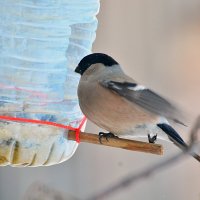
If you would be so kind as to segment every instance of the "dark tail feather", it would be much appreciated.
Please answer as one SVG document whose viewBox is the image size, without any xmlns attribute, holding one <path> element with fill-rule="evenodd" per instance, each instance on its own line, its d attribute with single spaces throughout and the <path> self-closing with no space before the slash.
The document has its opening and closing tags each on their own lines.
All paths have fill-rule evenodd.
<svg viewBox="0 0 200 200">
<path fill-rule="evenodd" d="M 164 123 L 162 124 L 157 124 L 157 126 L 165 132 L 168 136 L 171 141 L 177 146 L 181 149 L 184 150 L 186 150 L 188 146 L 183 140 L 180 136 L 170 125 Z M 194 158 L 200 162 L 200 156 L 195 153 L 190 153 Z"/>
</svg>

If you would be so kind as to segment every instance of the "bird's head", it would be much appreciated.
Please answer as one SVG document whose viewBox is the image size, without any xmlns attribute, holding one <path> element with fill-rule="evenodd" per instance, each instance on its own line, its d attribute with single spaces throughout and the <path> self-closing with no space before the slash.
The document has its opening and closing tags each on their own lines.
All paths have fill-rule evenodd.
<svg viewBox="0 0 200 200">
<path fill-rule="evenodd" d="M 79 75 L 83 75 L 85 71 L 91 67 L 93 65 L 99 63 L 105 66 L 106 67 L 112 67 L 114 65 L 118 65 L 118 63 L 111 57 L 105 54 L 101 53 L 92 53 L 94 54 L 90 54 L 84 57 L 79 63 L 75 70 L 75 72 L 81 74 Z"/>
</svg>

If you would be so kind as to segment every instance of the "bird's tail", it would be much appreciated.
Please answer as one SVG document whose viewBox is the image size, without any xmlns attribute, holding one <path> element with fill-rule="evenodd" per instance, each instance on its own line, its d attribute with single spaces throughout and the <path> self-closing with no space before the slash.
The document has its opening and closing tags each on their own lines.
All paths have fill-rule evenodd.
<svg viewBox="0 0 200 200">
<path fill-rule="evenodd" d="M 184 151 L 185 150 L 189 147 L 188 146 L 176 131 L 169 125 L 165 123 L 160 123 L 162 124 L 157 124 L 157 126 L 165 132 L 168 136 L 171 141 L 177 146 Z M 194 157 L 196 160 L 200 162 L 200 156 L 197 154 L 193 152 L 189 154 Z"/>
</svg>

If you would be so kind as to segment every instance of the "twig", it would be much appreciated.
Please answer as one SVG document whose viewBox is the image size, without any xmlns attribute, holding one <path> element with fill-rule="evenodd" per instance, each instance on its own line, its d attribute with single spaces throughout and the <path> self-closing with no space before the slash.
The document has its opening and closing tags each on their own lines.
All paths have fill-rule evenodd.
<svg viewBox="0 0 200 200">
<path fill-rule="evenodd" d="M 179 161 L 188 154 L 190 154 L 193 152 L 194 148 L 196 145 L 196 140 L 198 132 L 198 131 L 200 128 L 200 118 L 199 116 L 192 130 L 191 131 L 191 141 L 189 147 L 184 151 L 162 162 L 158 163 L 151 167 L 139 173 L 135 174 L 128 175 L 128 176 L 124 178 L 116 184 L 115 184 L 102 192 L 99 194 L 93 196 L 93 197 L 86 199 L 89 200 L 101 200 L 106 197 L 112 194 L 120 189 L 125 188 L 136 182 L 148 177 L 154 173 L 160 171 L 160 170 L 172 165 L 173 164 Z"/>
<path fill-rule="evenodd" d="M 80 135 L 80 141 L 83 142 L 96 144 L 113 147 L 125 149 L 129 150 L 136 151 L 161 155 L 163 154 L 163 148 L 161 145 L 157 144 L 148 143 L 139 141 L 125 139 L 119 138 L 110 138 L 107 140 L 104 138 L 102 138 L 102 144 L 99 141 L 99 136 L 95 134 L 83 132 L 81 132 Z M 73 131 L 69 131 L 68 134 L 68 139 L 71 140 L 75 140 L 75 132 Z"/>
<path fill-rule="evenodd" d="M 107 197 L 120 189 L 125 188 L 136 182 L 148 177 L 158 170 L 162 170 L 161 169 L 170 165 L 176 162 L 182 158 L 184 154 L 184 152 L 182 152 L 169 159 L 155 165 L 139 173 L 135 174 L 128 175 L 128 176 L 124 178 L 116 184 L 110 187 L 99 194 L 93 196 L 93 197 L 86 199 L 89 200 L 101 200 Z"/>
<path fill-rule="evenodd" d="M 200 130 L 200 116 L 198 116 L 196 122 L 191 131 L 190 142 L 190 146 L 192 146 L 192 144 L 196 142 L 198 139 L 197 135 L 198 137 L 198 130 Z"/>
</svg>

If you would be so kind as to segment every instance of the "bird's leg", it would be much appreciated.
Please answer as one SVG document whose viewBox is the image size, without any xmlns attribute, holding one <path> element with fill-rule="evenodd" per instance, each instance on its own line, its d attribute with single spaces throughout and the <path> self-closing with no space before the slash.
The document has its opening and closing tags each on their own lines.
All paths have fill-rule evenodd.
<svg viewBox="0 0 200 200">
<path fill-rule="evenodd" d="M 149 143 L 155 143 L 155 142 L 157 139 L 157 134 L 151 137 L 149 133 L 148 135 L 148 139 Z"/>
<path fill-rule="evenodd" d="M 101 140 L 104 136 L 108 142 L 108 138 L 117 138 L 119 137 L 110 132 L 109 133 L 99 132 L 99 141 L 102 145 L 102 142 Z"/>
</svg>

